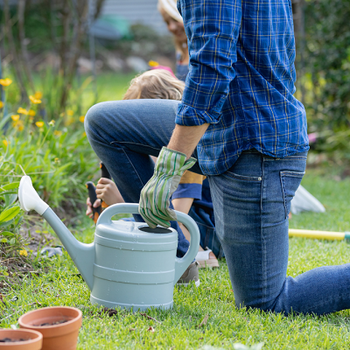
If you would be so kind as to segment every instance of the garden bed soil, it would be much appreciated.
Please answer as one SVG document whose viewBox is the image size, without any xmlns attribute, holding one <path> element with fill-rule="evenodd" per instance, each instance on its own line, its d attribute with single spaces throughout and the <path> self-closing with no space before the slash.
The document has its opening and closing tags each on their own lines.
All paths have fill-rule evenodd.
<svg viewBox="0 0 350 350">
<path fill-rule="evenodd" d="M 38 273 L 43 271 L 37 271 L 33 264 L 33 258 L 31 258 L 31 254 L 37 255 L 44 246 L 53 246 L 59 242 L 57 238 L 44 231 L 41 226 L 33 223 L 32 216 L 29 222 L 22 225 L 19 232 L 23 243 L 22 249 L 26 251 L 28 255 L 20 255 L 17 246 L 14 251 L 9 247 L 5 248 L 0 246 L 0 265 L 4 271 L 5 270 L 8 275 L 6 279 L 0 279 L 0 290 L 6 290 L 7 287 L 13 283 L 19 282 L 23 275 L 29 273 Z"/>
</svg>

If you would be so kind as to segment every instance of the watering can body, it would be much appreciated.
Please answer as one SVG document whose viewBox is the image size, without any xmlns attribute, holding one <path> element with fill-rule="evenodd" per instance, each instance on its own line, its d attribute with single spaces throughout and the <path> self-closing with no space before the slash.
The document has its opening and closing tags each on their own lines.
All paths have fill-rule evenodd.
<svg viewBox="0 0 350 350">
<path fill-rule="evenodd" d="M 113 221 L 109 224 L 97 223 L 95 235 L 95 261 L 93 265 L 93 272 L 94 280 L 90 298 L 91 302 L 106 306 L 110 308 L 117 306 L 124 308 L 145 309 L 152 307 L 171 308 L 173 304 L 173 291 L 175 279 L 177 240 L 177 232 L 172 229 L 155 229 L 153 233 L 141 230 L 146 227 L 145 223 L 139 223 L 128 221 Z"/>
<path fill-rule="evenodd" d="M 159 227 L 152 229 L 146 223 L 120 220 L 116 221 L 111 219 L 118 214 L 138 214 L 138 204 L 125 203 L 112 205 L 103 211 L 97 222 L 94 243 L 86 244 L 77 241 L 57 216 L 39 196 L 32 193 L 34 189 L 27 188 L 29 182 L 28 178 L 21 181 L 19 192 L 21 207 L 27 211 L 34 209 L 48 221 L 58 236 L 91 290 L 90 300 L 94 304 L 98 304 L 110 308 L 117 307 L 136 310 L 145 310 L 151 307 L 166 309 L 172 308 L 173 302 L 173 292 L 174 286 L 183 273 L 193 260 L 198 252 L 199 242 L 199 230 L 194 220 L 187 215 L 176 211 L 178 221 L 183 223 L 188 229 L 191 235 L 191 241 L 189 251 L 181 258 L 177 258 L 176 254 L 178 242 L 178 232 L 171 228 L 167 229 Z"/>
</svg>

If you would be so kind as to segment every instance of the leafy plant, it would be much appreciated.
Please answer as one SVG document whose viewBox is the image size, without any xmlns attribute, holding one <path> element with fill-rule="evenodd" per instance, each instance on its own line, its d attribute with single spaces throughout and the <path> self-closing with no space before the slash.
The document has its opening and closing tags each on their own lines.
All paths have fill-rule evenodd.
<svg viewBox="0 0 350 350">
<path fill-rule="evenodd" d="M 57 122 L 43 120 L 40 114 L 40 105 L 44 97 L 40 91 L 30 96 L 30 104 L 16 108 L 6 101 L 0 109 L 0 167 L 1 171 L 0 202 L 0 258 L 7 258 L 25 260 L 31 258 L 25 248 L 26 243 L 20 232 L 21 224 L 23 219 L 17 199 L 18 186 L 20 177 L 25 174 L 30 175 L 39 195 L 54 208 L 77 208 L 79 204 L 85 202 L 86 194 L 85 183 L 98 167 L 98 162 L 87 140 L 83 127 L 84 117 L 69 109 L 59 116 Z M 6 90 L 15 85 L 7 78 L 0 82 Z M 14 111 L 5 115 L 5 105 L 8 111 Z M 5 270 L 0 273 L 6 273 L 6 266 L 3 266 Z"/>
<path fill-rule="evenodd" d="M 337 0 L 330 2 L 326 0 L 318 0 L 316 1 L 306 1 L 305 13 L 306 43 L 306 54 L 305 61 L 309 84 L 308 89 L 312 97 L 305 101 L 308 113 L 310 132 L 318 132 L 319 142 L 315 145 L 318 150 L 331 152 L 340 151 L 345 155 L 349 153 L 348 130 L 350 126 L 350 30 L 349 24 L 350 2 L 346 0 Z"/>
<path fill-rule="evenodd" d="M 22 215 L 20 215 L 20 207 L 18 206 L 17 199 L 18 182 L 12 180 L 15 179 L 11 176 L 6 180 L 1 179 L 3 184 L 0 187 L 0 257 L 9 257 L 15 255 L 22 255 L 27 256 L 27 252 L 24 248 L 25 243 L 22 237 L 19 233 L 19 231 L 22 221 Z M 6 277 L 7 273 L 6 268 L 4 265 L 0 273 L 0 280 L 2 275 Z M 0 169 L 4 161 L 4 156 L 0 158 Z"/>
<path fill-rule="evenodd" d="M 17 6 L 10 6 L 10 0 L 5 0 L 0 10 L 0 16 L 3 21 L 3 48 L 12 56 L 12 70 L 19 84 L 21 104 L 27 101 L 30 93 L 34 93 L 35 87 L 28 51 L 51 51 L 52 56 L 57 59 L 53 69 L 59 83 L 56 87 L 56 106 L 59 113 L 64 111 L 68 105 L 70 92 L 76 73 L 77 62 L 80 56 L 82 47 L 87 40 L 88 27 L 89 23 L 98 17 L 103 4 L 104 0 L 97 0 L 92 4 L 86 1 L 76 0 L 65 0 L 61 1 L 53 0 L 40 0 L 34 4 L 24 1 L 18 1 Z"/>
<path fill-rule="evenodd" d="M 1 210 L 0 215 L 0 236 L 2 237 L 0 240 L 1 243 L 8 243 L 12 245 L 16 244 L 16 235 L 13 233 L 14 229 L 18 227 L 20 218 L 18 215 L 20 211 L 19 206 L 15 203 L 17 198 L 16 191 L 18 187 L 18 182 L 15 182 L 4 185 L 0 187 L 0 206 Z"/>
</svg>

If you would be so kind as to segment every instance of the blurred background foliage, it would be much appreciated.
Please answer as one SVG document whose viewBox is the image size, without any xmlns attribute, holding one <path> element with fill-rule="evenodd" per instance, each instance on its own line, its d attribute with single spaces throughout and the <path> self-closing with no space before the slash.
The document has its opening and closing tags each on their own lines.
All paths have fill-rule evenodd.
<svg viewBox="0 0 350 350">
<path fill-rule="evenodd" d="M 11 233 L 20 226 L 20 215 L 16 198 L 16 185 L 24 172 L 31 176 L 41 196 L 53 207 L 64 211 L 74 217 L 77 211 L 83 211 L 86 196 L 85 181 L 99 178 L 98 161 L 85 136 L 83 126 L 84 116 L 89 107 L 100 101 L 121 99 L 132 77 L 137 73 L 146 69 L 148 60 L 155 60 L 174 69 L 175 57 L 173 41 L 168 33 L 159 33 L 151 28 L 141 24 L 130 25 L 118 40 L 98 40 L 91 35 L 91 25 L 99 16 L 104 0 L 87 1 L 83 0 L 0 0 L 0 79 L 10 78 L 11 84 L 0 84 L 0 213 L 12 213 L 12 216 L 4 216 L 0 225 L 0 240 L 7 244 L 19 242 Z M 292 0 L 294 10 L 297 15 L 295 21 L 297 48 L 296 64 L 298 76 L 296 96 L 305 104 L 310 132 L 317 138 L 311 146 L 309 161 L 317 165 L 325 161 L 349 169 L 350 159 L 350 19 L 350 0 Z M 40 103 L 33 103 L 30 96 L 40 96 Z M 20 251 L 12 246 L 11 251 Z"/>
<path fill-rule="evenodd" d="M 316 143 L 312 149 L 322 152 L 326 152 L 338 161 L 344 160 L 348 162 L 350 158 L 350 144 L 349 140 L 350 132 L 350 19 L 350 0 L 335 0 L 331 2 L 324 0 L 310 0 L 305 2 L 305 34 L 303 45 L 298 44 L 304 49 L 303 60 L 303 70 L 304 76 L 300 77 L 304 85 L 305 96 L 304 101 L 307 111 L 309 130 L 318 134 Z"/>
<path fill-rule="evenodd" d="M 5 72 L 12 75 L 17 84 L 17 92 L 13 88 L 7 97 L 7 102 L 16 105 L 22 103 L 37 90 L 45 90 L 45 96 L 40 113 L 48 120 L 55 119 L 68 108 L 79 114 L 84 114 L 88 106 L 83 100 L 84 91 L 90 90 L 91 104 L 98 102 L 100 90 L 97 81 L 96 72 L 101 77 L 111 75 L 118 77 L 124 73 L 132 75 L 133 68 L 122 63 L 118 72 L 111 70 L 105 64 L 102 69 L 98 69 L 99 63 L 110 57 L 123 62 L 130 56 L 137 56 L 146 61 L 160 57 L 168 59 L 167 64 L 174 66 L 174 52 L 172 38 L 166 33 L 158 33 L 153 29 L 142 24 L 130 25 L 126 35 L 122 36 L 117 40 L 91 40 L 89 33 L 92 24 L 99 16 L 104 0 L 95 0 L 93 9 L 90 1 L 76 0 L 58 0 L 17 1 L 1 0 L 0 5 L 1 31 L 0 42 L 1 56 Z M 310 133 L 317 133 L 317 139 L 312 149 L 327 154 L 338 161 L 350 161 L 349 143 L 350 101 L 350 2 L 346 0 L 292 0 L 294 12 L 300 17 L 295 20 L 297 47 L 297 58 L 296 63 L 298 74 L 297 97 L 303 101 L 307 110 Z M 88 57 L 91 63 L 99 62 L 86 74 L 77 71 L 79 57 Z"/>
</svg>

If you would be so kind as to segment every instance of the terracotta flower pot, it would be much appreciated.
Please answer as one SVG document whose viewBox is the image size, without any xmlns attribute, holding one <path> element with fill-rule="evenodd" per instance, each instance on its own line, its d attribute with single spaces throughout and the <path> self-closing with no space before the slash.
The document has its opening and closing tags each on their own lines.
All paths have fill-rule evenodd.
<svg viewBox="0 0 350 350">
<path fill-rule="evenodd" d="M 42 349 L 42 344 L 43 338 L 41 333 L 36 331 L 24 329 L 0 329 L 0 350 L 6 349 L 13 350 L 38 350 Z M 13 341 L 3 342 L 3 340 L 11 340 Z M 19 340 L 15 342 L 14 340 Z"/>
<path fill-rule="evenodd" d="M 72 350 L 76 349 L 79 331 L 82 324 L 82 313 L 79 309 L 70 307 L 48 307 L 31 311 L 21 316 L 18 321 L 20 327 L 37 331 L 43 335 L 43 341 L 42 350 Z"/>
</svg>

